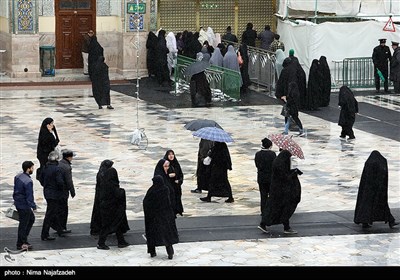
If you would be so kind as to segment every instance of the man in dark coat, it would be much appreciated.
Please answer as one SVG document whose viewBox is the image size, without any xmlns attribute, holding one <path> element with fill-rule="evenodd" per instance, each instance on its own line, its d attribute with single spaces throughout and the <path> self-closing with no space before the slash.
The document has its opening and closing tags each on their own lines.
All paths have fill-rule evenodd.
<svg viewBox="0 0 400 280">
<path fill-rule="evenodd" d="M 22 168 L 23 172 L 15 176 L 14 181 L 14 189 L 13 194 L 14 204 L 17 210 L 19 215 L 18 236 L 16 245 L 18 250 L 25 249 L 31 249 L 32 245 L 28 241 L 28 237 L 35 220 L 35 216 L 33 211 L 37 209 L 34 199 L 33 182 L 30 176 L 34 170 L 34 163 L 31 161 L 23 161 Z"/>
<path fill-rule="evenodd" d="M 354 222 L 357 224 L 362 223 L 362 228 L 369 228 L 374 221 L 384 221 L 385 223 L 389 222 L 389 227 L 392 228 L 397 225 L 394 218 L 391 213 L 388 204 L 388 167 L 386 158 L 381 155 L 379 151 L 374 150 L 371 153 L 364 166 L 359 186 L 355 211 L 354 218 Z"/>
<path fill-rule="evenodd" d="M 339 105 L 341 109 L 338 123 L 342 128 L 340 136 L 342 139 L 346 137 L 346 135 L 349 136 L 349 140 L 356 139 L 352 128 L 355 121 L 355 116 L 358 111 L 358 103 L 354 96 L 352 91 L 346 86 L 341 86 L 339 93 L 339 101 L 338 105 Z"/>
<path fill-rule="evenodd" d="M 224 201 L 231 204 L 234 200 L 232 193 L 232 189 L 228 177 L 228 170 L 232 170 L 232 164 L 230 154 L 226 143 L 220 142 L 216 142 L 212 148 L 209 156 L 211 157 L 211 162 L 210 166 L 211 170 L 211 175 L 209 185 L 209 190 L 207 196 L 199 199 L 205 202 L 211 202 L 211 196 L 222 197 L 229 197 Z"/>
<path fill-rule="evenodd" d="M 269 195 L 267 202 L 266 208 L 262 217 L 262 223 L 268 226 L 278 224 L 283 224 L 285 234 L 296 234 L 297 232 L 290 227 L 289 220 L 295 211 L 301 198 L 301 186 L 298 177 L 302 172 L 296 168 L 297 169 L 291 169 L 291 165 L 290 161 L 292 156 L 290 152 L 283 149 L 273 162 L 272 169 L 272 176 Z M 266 228 L 261 230 L 264 232 L 269 232 Z"/>
<path fill-rule="evenodd" d="M 64 178 L 65 184 L 65 188 L 63 191 L 63 196 L 61 200 L 60 211 L 60 222 L 65 232 L 71 232 L 71 230 L 67 229 L 68 211 L 68 204 L 69 194 L 73 199 L 75 196 L 75 190 L 72 177 L 72 171 L 71 162 L 73 158 L 73 152 L 70 150 L 64 149 L 66 150 L 62 150 L 63 159 L 59 161 L 58 165 L 62 172 Z"/>
<path fill-rule="evenodd" d="M 63 175 L 61 170 L 58 165 L 58 153 L 54 151 L 49 154 L 48 161 L 41 174 L 41 180 L 43 187 L 44 198 L 46 199 L 47 205 L 46 211 L 43 223 L 41 235 L 41 239 L 44 241 L 54 240 L 54 237 L 49 236 L 49 232 L 50 226 L 57 231 L 58 235 L 61 236 L 67 232 L 62 227 L 60 218 L 62 201 L 63 197 L 63 191 L 65 188 L 65 183 Z"/>
<path fill-rule="evenodd" d="M 260 47 L 265 50 L 269 50 L 271 44 L 274 40 L 274 34 L 270 29 L 270 25 L 265 25 L 264 31 L 260 32 L 258 35 L 258 39 L 260 39 L 261 43 Z"/>
<path fill-rule="evenodd" d="M 386 43 L 386 39 L 379 39 L 380 44 L 373 49 L 372 60 L 373 60 L 374 68 L 374 73 L 376 92 L 379 93 L 380 89 L 380 77 L 378 73 L 378 69 L 382 74 L 384 79 L 384 91 L 388 93 L 388 62 L 390 62 L 391 57 L 391 53 L 389 47 L 385 45 Z"/>
<path fill-rule="evenodd" d="M 247 23 L 246 29 L 243 33 L 242 35 L 242 39 L 241 43 L 243 43 L 247 45 L 248 46 L 255 47 L 255 42 L 257 37 L 257 33 L 254 29 L 253 31 L 253 24 L 251 23 Z"/>
<path fill-rule="evenodd" d="M 264 215 L 266 204 L 267 199 L 269 194 L 271 181 L 272 171 L 272 164 L 276 156 L 275 152 L 271 151 L 272 143 L 268 138 L 264 138 L 261 142 L 262 142 L 262 146 L 260 151 L 255 154 L 255 164 L 257 168 L 257 181 L 259 186 L 260 196 L 260 201 L 261 215 Z M 266 224 L 261 222 L 259 226 L 261 230 L 266 231 Z"/>
<path fill-rule="evenodd" d="M 156 246 L 166 246 L 166 249 L 169 259 L 173 258 L 174 251 L 172 245 L 178 243 L 179 241 L 178 233 L 175 221 L 175 216 L 172 204 L 171 204 L 169 188 L 165 185 L 163 177 L 159 175 L 155 175 L 152 180 L 153 184 L 147 192 L 143 200 L 143 204 L 145 228 L 145 234 L 148 251 L 151 257 L 156 257 Z"/>
<path fill-rule="evenodd" d="M 396 42 L 392 41 L 392 47 L 394 51 L 390 66 L 390 77 L 393 82 L 394 86 L 394 89 L 395 93 L 400 93 L 400 53 L 399 42 Z"/>
<path fill-rule="evenodd" d="M 233 42 L 237 43 L 238 41 L 237 37 L 235 37 L 237 36 L 231 33 L 232 31 L 231 26 L 228 26 L 226 29 L 226 34 L 223 35 L 221 39 L 226 41 Z"/>
<path fill-rule="evenodd" d="M 107 105 L 107 109 L 115 109 L 111 106 L 110 95 L 110 90 L 109 67 L 105 62 L 105 58 L 102 56 L 100 56 L 94 66 L 92 70 L 91 78 L 92 84 L 92 92 L 99 109 L 102 109 L 102 105 Z"/>
<path fill-rule="evenodd" d="M 126 197 L 125 190 L 119 186 L 119 180 L 117 170 L 112 167 L 113 162 L 109 160 L 104 160 L 101 165 L 97 177 L 97 182 L 99 185 L 98 191 L 99 211 L 101 222 L 101 228 L 100 230 L 97 248 L 100 249 L 107 250 L 110 248 L 105 244 L 108 234 L 116 233 L 119 248 L 123 248 L 129 246 L 129 243 L 125 241 L 123 234 L 130 229 L 127 221 L 126 210 Z"/>
</svg>

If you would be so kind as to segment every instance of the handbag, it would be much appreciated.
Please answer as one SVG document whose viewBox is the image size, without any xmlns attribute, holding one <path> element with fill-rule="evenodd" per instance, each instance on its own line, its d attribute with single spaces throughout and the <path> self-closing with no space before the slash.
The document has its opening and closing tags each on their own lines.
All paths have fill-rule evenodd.
<svg viewBox="0 0 400 280">
<path fill-rule="evenodd" d="M 15 208 L 14 203 L 12 206 L 7 209 L 6 213 L 6 217 L 11 218 L 11 219 L 19 221 L 19 214 L 17 210 Z"/>
<path fill-rule="evenodd" d="M 203 164 L 208 166 L 209 165 L 210 165 L 212 158 L 208 156 L 207 157 L 203 159 Z"/>
<path fill-rule="evenodd" d="M 238 64 L 239 62 L 239 67 L 241 67 L 243 63 L 243 59 L 239 51 L 237 54 Z"/>
<path fill-rule="evenodd" d="M 282 106 L 281 115 L 285 117 L 289 117 L 290 116 L 289 111 L 287 107 L 287 104 L 286 103 Z"/>
</svg>

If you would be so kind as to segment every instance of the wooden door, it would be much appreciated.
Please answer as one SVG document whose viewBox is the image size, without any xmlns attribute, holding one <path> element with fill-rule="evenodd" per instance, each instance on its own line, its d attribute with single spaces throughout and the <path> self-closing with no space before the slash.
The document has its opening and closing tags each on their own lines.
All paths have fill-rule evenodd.
<svg viewBox="0 0 400 280">
<path fill-rule="evenodd" d="M 95 31 L 96 15 L 96 0 L 55 0 L 56 22 L 56 69 L 62 69 L 83 68 L 83 63 L 81 49 L 83 39 L 82 35 L 86 33 L 91 29 Z"/>
</svg>

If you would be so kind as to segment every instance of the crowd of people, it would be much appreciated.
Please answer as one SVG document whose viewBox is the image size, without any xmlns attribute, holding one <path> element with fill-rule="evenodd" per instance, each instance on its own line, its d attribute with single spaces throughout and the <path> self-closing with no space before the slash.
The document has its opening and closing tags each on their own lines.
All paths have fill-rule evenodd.
<svg viewBox="0 0 400 280">
<path fill-rule="evenodd" d="M 186 31 L 175 36 L 162 30 L 155 34 L 150 31 L 147 43 L 149 76 L 155 76 L 160 84 L 170 83 L 170 76 L 174 69 L 176 53 L 241 72 L 243 86 L 248 86 L 249 80 L 246 76 L 247 46 L 254 46 L 256 38 L 260 38 L 262 48 L 283 50 L 285 45 L 279 43 L 279 35 L 272 33 L 268 25 L 259 35 L 249 23 L 242 37 L 242 42 L 237 54 L 231 44 L 226 49 L 220 44 L 210 28 L 206 32 L 202 29 L 194 34 Z M 51 227 L 60 237 L 72 232 L 67 226 L 68 218 L 68 199 L 76 196 L 71 166 L 75 153 L 68 149 L 60 150 L 60 140 L 53 119 L 49 117 L 43 120 L 39 132 L 37 148 L 37 158 L 40 165 L 36 172 L 36 178 L 43 187 L 43 193 L 47 206 L 41 233 L 41 241 L 56 240 L 48 233 Z M 169 260 L 173 258 L 174 252 L 173 245 L 180 241 L 176 221 L 178 215 L 183 216 L 182 189 L 184 173 L 174 151 L 170 148 L 155 166 L 152 183 L 143 200 L 143 205 L 147 251 L 152 258 L 156 256 L 156 247 L 165 245 Z M 289 221 L 301 199 L 300 169 L 291 168 L 291 152 L 282 149 L 277 156 L 271 149 L 273 143 L 269 139 L 263 138 L 261 150 L 255 154 L 255 165 L 257 169 L 257 182 L 259 187 L 261 220 L 258 228 L 267 234 L 269 225 L 282 224 L 284 234 L 297 234 L 291 227 Z M 328 106 L 330 99 L 330 72 L 325 56 L 313 60 L 307 86 L 304 71 L 291 48 L 289 55 L 283 62 L 276 88 L 276 97 L 284 103 L 285 128 L 283 134 L 287 134 L 291 119 L 298 125 L 300 137 L 304 135 L 304 128 L 298 116 L 298 109 L 315 110 L 321 106 Z M 116 233 L 119 248 L 130 246 L 123 236 L 130 230 L 126 212 L 126 191 L 121 188 L 117 170 L 113 166 L 113 161 L 106 159 L 100 165 L 96 178 L 95 193 L 89 234 L 98 236 L 97 249 L 110 250 L 106 243 L 108 235 Z M 373 150 L 365 164 L 359 186 L 354 218 L 354 222 L 367 228 L 377 221 L 384 221 L 392 228 L 398 225 L 388 207 L 388 172 L 387 161 L 379 151 Z M 207 191 L 207 196 L 199 198 L 204 202 L 211 202 L 212 197 L 226 197 L 225 203 L 234 203 L 234 199 L 227 172 L 233 168 L 227 143 L 200 139 L 197 161 L 197 188 L 192 193 Z M 33 249 L 27 238 L 35 221 L 34 212 L 37 208 L 33 194 L 33 181 L 30 177 L 35 170 L 33 161 L 23 161 L 22 172 L 15 177 L 13 199 L 19 214 L 17 249 Z M 100 109 L 105 104 L 110 110 L 110 85 L 103 50 L 92 31 L 88 33 L 86 50 L 88 54 L 87 73 L 92 80 L 94 97 Z M 392 42 L 394 53 L 391 57 L 382 38 L 380 46 L 374 49 L 373 60 L 379 80 L 375 79 L 378 92 L 381 76 L 385 79 L 384 88 L 388 92 L 388 72 L 385 66 L 391 58 L 391 78 L 395 83 L 395 91 L 398 92 L 400 79 L 397 75 L 400 62 L 398 43 Z M 341 110 L 338 124 L 342 127 L 341 138 L 348 136 L 350 140 L 355 138 L 352 128 L 358 109 L 358 103 L 348 86 L 342 86 L 339 93 L 339 105 Z M 200 91 L 207 103 L 211 101 L 211 94 L 203 71 L 192 76 L 196 93 Z M 229 26 L 223 38 L 229 41 L 238 42 Z M 238 54 L 243 61 L 239 66 Z M 387 62 L 381 64 L 381 58 Z M 205 84 L 200 90 L 201 82 Z"/>
</svg>

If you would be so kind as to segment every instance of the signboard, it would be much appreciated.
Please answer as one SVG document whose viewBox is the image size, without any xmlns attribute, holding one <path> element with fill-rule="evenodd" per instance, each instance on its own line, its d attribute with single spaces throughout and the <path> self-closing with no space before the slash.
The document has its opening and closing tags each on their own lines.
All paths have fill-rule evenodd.
<svg viewBox="0 0 400 280">
<path fill-rule="evenodd" d="M 133 14 L 134 13 L 145 14 L 146 12 L 146 3 L 138 3 L 140 4 L 134 3 L 127 3 L 127 13 Z"/>
<path fill-rule="evenodd" d="M 395 26 L 393 22 L 391 17 L 390 17 L 383 29 L 385 31 L 394 32 L 396 31 Z"/>
</svg>

